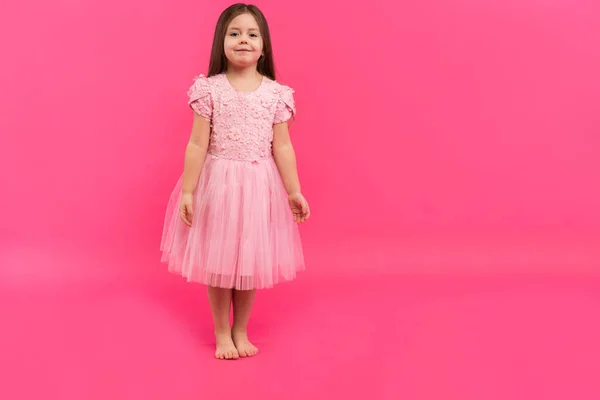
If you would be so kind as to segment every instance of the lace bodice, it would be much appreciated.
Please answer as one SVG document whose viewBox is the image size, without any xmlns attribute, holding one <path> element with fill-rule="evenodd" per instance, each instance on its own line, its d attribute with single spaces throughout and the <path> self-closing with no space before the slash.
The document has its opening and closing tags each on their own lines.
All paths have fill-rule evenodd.
<svg viewBox="0 0 600 400">
<path fill-rule="evenodd" d="M 208 77 L 201 75 L 196 77 L 188 92 L 189 99 L 188 104 L 198 114 L 211 121 L 212 125 L 209 152 L 213 157 L 249 161 L 257 161 L 271 156 L 271 147 L 273 136 L 273 124 L 284 122 L 294 117 L 296 110 L 293 96 L 294 90 L 289 87 L 265 77 L 258 89 L 252 92 L 241 92 L 232 87 L 224 73 Z"/>
</svg>

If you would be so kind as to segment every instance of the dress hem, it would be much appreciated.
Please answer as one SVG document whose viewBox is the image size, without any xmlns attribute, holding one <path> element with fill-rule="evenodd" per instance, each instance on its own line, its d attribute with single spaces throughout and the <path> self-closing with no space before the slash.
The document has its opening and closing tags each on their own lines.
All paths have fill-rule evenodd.
<svg viewBox="0 0 600 400">
<path fill-rule="evenodd" d="M 276 286 L 297 280 L 299 274 L 305 271 L 307 269 L 304 265 L 296 267 L 296 268 L 292 276 L 279 275 L 277 279 L 273 279 L 271 283 L 259 285 L 246 286 L 234 285 L 221 285 L 213 284 L 210 279 L 202 279 L 202 274 L 201 272 L 193 274 L 184 274 L 181 267 L 171 265 L 167 268 L 167 272 L 180 277 L 188 283 L 200 284 L 209 287 L 238 290 L 256 290 L 271 289 Z M 168 261 L 163 260 L 161 262 L 168 265 Z M 191 275 L 197 275 L 194 277 Z"/>
</svg>

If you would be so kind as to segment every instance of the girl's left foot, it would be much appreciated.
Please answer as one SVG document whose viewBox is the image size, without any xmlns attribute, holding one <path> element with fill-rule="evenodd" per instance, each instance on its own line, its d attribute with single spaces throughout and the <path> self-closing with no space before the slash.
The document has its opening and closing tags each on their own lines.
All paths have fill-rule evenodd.
<svg viewBox="0 0 600 400">
<path fill-rule="evenodd" d="M 258 352 L 258 348 L 253 345 L 248 339 L 247 332 L 232 330 L 232 338 L 240 357 L 250 357 L 256 355 Z"/>
</svg>

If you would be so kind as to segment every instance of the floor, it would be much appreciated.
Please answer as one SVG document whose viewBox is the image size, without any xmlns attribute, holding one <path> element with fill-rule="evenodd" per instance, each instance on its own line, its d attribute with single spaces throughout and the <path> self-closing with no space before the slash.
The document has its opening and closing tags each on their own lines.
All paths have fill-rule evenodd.
<svg viewBox="0 0 600 400">
<path fill-rule="evenodd" d="M 33 286 L 34 272 L 17 274 L 19 265 L 13 257 L 0 285 L 0 369 L 0 399 L 86 400 L 91 399 L 282 399 L 391 399 L 530 400 L 545 399 L 593 400 L 600 398 L 600 276 L 583 266 L 577 272 L 527 273 L 484 273 L 484 267 L 464 273 L 385 273 L 382 268 L 360 274 L 357 266 L 346 276 L 315 272 L 328 266 L 315 264 L 295 281 L 260 293 L 251 325 L 251 337 L 261 350 L 255 358 L 232 361 L 215 360 L 209 313 L 204 288 L 168 274 L 158 274 L 160 279 L 136 280 L 129 278 L 74 280 L 43 279 Z M 59 258 L 44 262 L 44 271 L 76 271 Z M 30 265 L 44 261 L 40 253 L 32 253 Z"/>
</svg>

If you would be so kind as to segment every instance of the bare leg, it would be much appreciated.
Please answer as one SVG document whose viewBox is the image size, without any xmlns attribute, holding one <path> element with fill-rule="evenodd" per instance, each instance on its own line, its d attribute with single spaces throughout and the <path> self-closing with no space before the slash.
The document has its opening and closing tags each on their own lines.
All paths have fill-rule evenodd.
<svg viewBox="0 0 600 400">
<path fill-rule="evenodd" d="M 239 354 L 232 340 L 232 336 L 229 321 L 229 317 L 231 308 L 232 294 L 232 289 L 227 289 L 217 288 L 208 286 L 208 296 L 215 327 L 216 347 L 215 357 L 221 359 L 237 359 Z"/>
<path fill-rule="evenodd" d="M 247 332 L 247 328 L 255 297 L 256 295 L 256 290 L 246 290 L 242 291 L 238 290 L 233 290 L 234 319 L 232 333 L 233 341 L 238 351 L 240 357 L 248 357 L 256 355 L 258 353 L 258 349 L 248 340 Z"/>
</svg>

